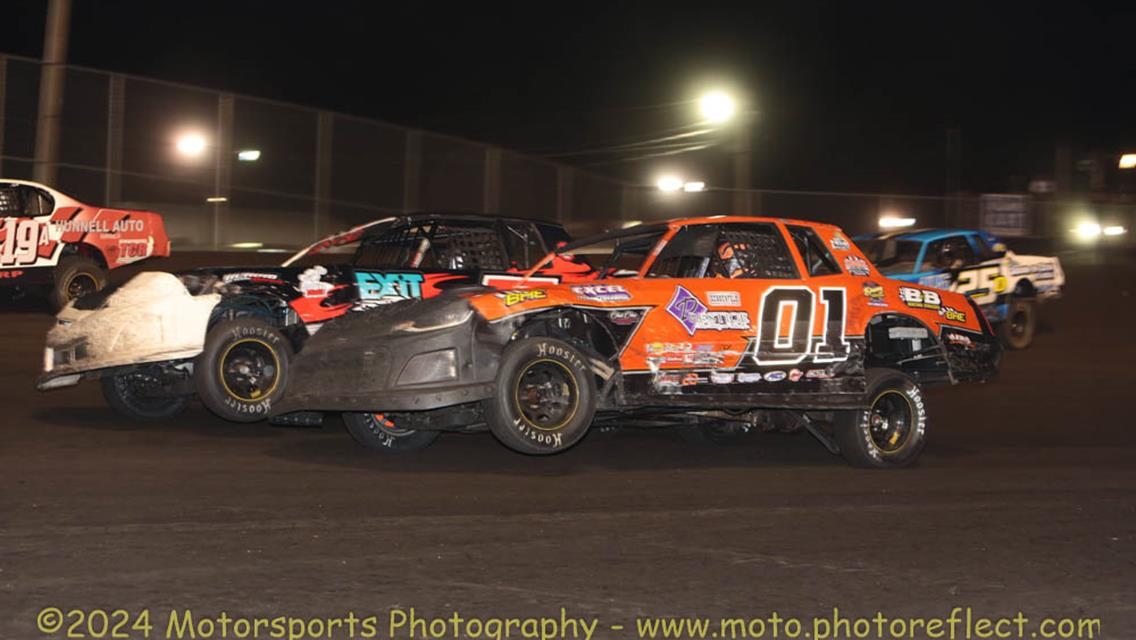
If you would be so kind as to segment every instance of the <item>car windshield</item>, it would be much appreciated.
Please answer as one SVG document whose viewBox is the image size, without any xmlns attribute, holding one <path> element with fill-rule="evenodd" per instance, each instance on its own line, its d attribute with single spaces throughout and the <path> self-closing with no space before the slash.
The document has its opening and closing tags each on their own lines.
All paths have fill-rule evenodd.
<svg viewBox="0 0 1136 640">
<path fill-rule="evenodd" d="M 865 254 L 875 265 L 880 272 L 888 275 L 895 274 L 910 273 L 915 270 L 921 245 L 918 241 L 887 239 L 875 239 L 857 242 L 857 244 Z"/>
</svg>

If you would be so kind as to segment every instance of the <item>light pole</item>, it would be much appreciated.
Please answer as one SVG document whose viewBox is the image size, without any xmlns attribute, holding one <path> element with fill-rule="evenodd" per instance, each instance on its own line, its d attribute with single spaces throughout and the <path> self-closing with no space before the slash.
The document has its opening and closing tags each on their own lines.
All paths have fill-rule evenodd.
<svg viewBox="0 0 1136 640">
<path fill-rule="evenodd" d="M 65 67 L 70 19 L 70 0 L 50 0 L 47 13 L 40 84 L 34 169 L 35 181 L 52 185 L 56 182 L 65 75 Z"/>
<path fill-rule="evenodd" d="M 731 148 L 734 190 L 733 199 L 733 213 L 739 215 L 750 215 L 753 209 L 751 188 L 751 133 L 749 111 L 744 111 L 739 114 L 736 100 L 723 91 L 711 91 L 702 95 L 698 102 L 700 114 L 707 124 L 732 127 L 733 137 Z"/>
</svg>

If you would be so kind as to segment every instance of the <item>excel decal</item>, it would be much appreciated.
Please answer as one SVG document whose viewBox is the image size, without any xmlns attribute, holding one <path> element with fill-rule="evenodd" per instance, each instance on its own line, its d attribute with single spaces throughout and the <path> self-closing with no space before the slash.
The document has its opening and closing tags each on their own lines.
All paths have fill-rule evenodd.
<svg viewBox="0 0 1136 640">
<path fill-rule="evenodd" d="M 355 276 L 361 301 L 376 303 L 395 302 L 408 299 L 417 299 L 422 297 L 422 285 L 425 277 L 420 273 L 396 272 L 370 272 L 356 271 Z"/>
<path fill-rule="evenodd" d="M 823 310 L 823 332 L 821 336 L 814 336 L 816 295 L 811 289 L 801 286 L 770 287 L 762 296 L 753 358 L 758 365 L 778 365 L 797 364 L 810 355 L 816 363 L 844 361 L 849 357 L 850 348 L 845 336 L 846 318 L 846 289 L 837 287 L 820 287 L 820 303 Z"/>
</svg>

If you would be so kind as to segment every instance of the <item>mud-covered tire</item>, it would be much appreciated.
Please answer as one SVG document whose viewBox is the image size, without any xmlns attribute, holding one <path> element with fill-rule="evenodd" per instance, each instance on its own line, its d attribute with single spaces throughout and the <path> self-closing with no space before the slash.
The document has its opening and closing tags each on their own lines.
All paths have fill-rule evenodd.
<svg viewBox="0 0 1136 640">
<path fill-rule="evenodd" d="M 998 330 L 999 336 L 1006 348 L 1014 350 L 1026 349 L 1032 342 L 1036 328 L 1036 306 L 1031 300 L 1013 297 L 1009 300 L 1005 318 L 1000 324 Z"/>
<path fill-rule="evenodd" d="M 891 468 L 907 466 L 916 461 L 925 444 L 927 417 L 922 390 L 913 379 L 900 371 L 889 369 L 869 369 L 866 374 L 868 409 L 835 412 L 834 436 L 843 457 L 853 466 L 872 468 Z"/>
<path fill-rule="evenodd" d="M 576 347 L 557 339 L 536 337 L 521 339 L 507 346 L 498 368 L 494 396 L 485 402 L 487 422 L 491 431 L 503 444 L 521 453 L 540 455 L 557 453 L 574 445 L 586 435 L 595 414 L 597 393 L 594 375 L 588 367 L 588 356 Z"/>
<path fill-rule="evenodd" d="M 421 450 L 431 445 L 441 432 L 437 431 L 402 429 L 397 426 L 397 422 L 382 414 L 366 413 L 343 413 L 342 417 L 348 431 L 354 440 L 364 447 L 390 453 L 403 453 Z"/>
<path fill-rule="evenodd" d="M 140 393 L 138 376 L 145 376 L 143 372 L 130 372 L 122 374 L 106 375 L 100 379 L 102 394 L 108 405 L 118 413 L 130 419 L 142 421 L 156 421 L 170 418 L 180 414 L 188 407 L 192 400 L 192 395 L 146 397 Z"/>
<path fill-rule="evenodd" d="M 61 259 L 55 269 L 53 277 L 53 282 L 47 293 L 48 302 L 53 310 L 57 312 L 67 305 L 73 299 L 99 291 L 107 285 L 107 271 L 92 259 L 81 256 L 69 256 Z"/>
<path fill-rule="evenodd" d="M 282 398 L 287 386 L 290 364 L 293 354 L 290 342 L 278 329 L 262 321 L 250 317 L 218 322 L 207 334 L 202 353 L 195 360 L 194 379 L 198 394 L 203 404 L 219 417 L 236 422 L 252 422 L 266 419 L 274 404 Z"/>
</svg>

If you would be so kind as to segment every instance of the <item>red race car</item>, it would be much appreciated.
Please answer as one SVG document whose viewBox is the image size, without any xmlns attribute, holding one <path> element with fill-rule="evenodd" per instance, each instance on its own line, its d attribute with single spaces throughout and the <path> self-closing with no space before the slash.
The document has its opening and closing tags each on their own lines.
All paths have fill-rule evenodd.
<svg viewBox="0 0 1136 640">
<path fill-rule="evenodd" d="M 57 311 L 75 298 L 101 290 L 106 284 L 109 270 L 149 258 L 170 255 L 170 244 L 161 217 L 154 212 L 103 208 L 82 203 L 49 187 L 29 181 L 0 179 L 0 287 L 45 290 L 50 303 Z"/>
</svg>

